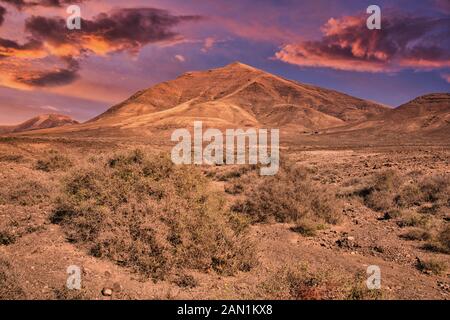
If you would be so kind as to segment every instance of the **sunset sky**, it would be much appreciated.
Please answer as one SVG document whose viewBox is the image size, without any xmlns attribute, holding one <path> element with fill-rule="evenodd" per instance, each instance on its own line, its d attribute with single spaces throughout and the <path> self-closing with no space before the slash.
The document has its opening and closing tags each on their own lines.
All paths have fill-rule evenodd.
<svg viewBox="0 0 450 320">
<path fill-rule="evenodd" d="M 80 121 L 88 120 L 125 99 L 135 92 L 160 82 L 172 79 L 187 71 L 220 67 L 236 60 L 287 78 L 332 89 L 392 106 L 397 106 L 420 95 L 433 92 L 450 92 L 450 0 L 401 0 L 397 1 L 333 0 L 302 1 L 298 0 L 124 0 L 0 0 L 0 124 L 14 124 L 43 113 L 59 113 L 69 115 Z M 368 30 L 366 26 L 366 7 L 377 3 L 382 9 L 382 30 Z M 81 30 L 68 30 L 65 25 L 67 6 L 80 4 L 83 21 Z"/>
</svg>

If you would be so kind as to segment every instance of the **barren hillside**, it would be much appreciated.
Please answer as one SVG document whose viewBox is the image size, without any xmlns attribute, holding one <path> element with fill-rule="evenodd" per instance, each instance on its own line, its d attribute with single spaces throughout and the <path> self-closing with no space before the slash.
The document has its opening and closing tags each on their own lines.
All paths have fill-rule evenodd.
<svg viewBox="0 0 450 320">
<path fill-rule="evenodd" d="M 11 126 L 0 126 L 0 133 L 15 133 L 35 130 L 52 128 L 65 126 L 70 125 L 77 124 L 79 123 L 68 116 L 57 114 L 43 114 L 45 115 L 40 115 L 26 121 L 20 124 Z"/>
</svg>

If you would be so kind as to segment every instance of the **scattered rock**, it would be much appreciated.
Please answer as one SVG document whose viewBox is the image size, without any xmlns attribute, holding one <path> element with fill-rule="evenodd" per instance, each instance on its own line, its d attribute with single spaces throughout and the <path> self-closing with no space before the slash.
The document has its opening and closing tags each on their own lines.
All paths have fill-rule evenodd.
<svg viewBox="0 0 450 320">
<path fill-rule="evenodd" d="M 113 293 L 113 289 L 109 288 L 104 288 L 102 291 L 102 295 L 105 296 L 112 296 Z"/>
<path fill-rule="evenodd" d="M 349 249 L 358 247 L 358 246 L 355 242 L 355 238 L 351 236 L 347 236 L 349 237 L 344 237 L 340 239 L 337 240 L 336 243 L 339 247 L 346 249 Z"/>
<path fill-rule="evenodd" d="M 443 290 L 449 292 L 450 292 L 450 285 L 449 283 L 441 282 L 443 281 L 438 281 L 438 287 Z"/>
<path fill-rule="evenodd" d="M 113 291 L 116 292 L 121 292 L 123 289 L 122 285 L 119 283 L 117 282 L 113 284 Z"/>
</svg>

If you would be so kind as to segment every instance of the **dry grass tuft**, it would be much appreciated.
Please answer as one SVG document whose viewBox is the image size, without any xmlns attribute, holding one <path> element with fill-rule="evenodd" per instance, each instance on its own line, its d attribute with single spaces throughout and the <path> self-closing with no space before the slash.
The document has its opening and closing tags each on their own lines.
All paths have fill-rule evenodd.
<svg viewBox="0 0 450 320">
<path fill-rule="evenodd" d="M 405 176 L 400 175 L 398 171 L 390 169 L 375 174 L 367 181 L 365 185 L 359 186 L 352 194 L 361 197 L 366 206 L 376 211 L 383 212 L 394 212 L 400 209 L 406 209 L 414 207 L 420 207 L 420 211 L 426 213 L 437 213 L 443 207 L 450 207 L 450 175 L 446 174 L 437 174 L 430 176 L 414 177 L 408 180 Z"/>
<path fill-rule="evenodd" d="M 0 300 L 16 300 L 25 299 L 26 297 L 24 290 L 19 286 L 17 277 L 12 268 L 11 264 L 4 259 L 0 258 Z"/>
<path fill-rule="evenodd" d="M 50 187 L 41 179 L 43 178 L 38 175 L 23 173 L 15 175 L 11 174 L 7 184 L 0 184 L 0 205 L 9 205 L 30 206 L 42 204 L 50 199 Z"/>
<path fill-rule="evenodd" d="M 400 227 L 413 227 L 428 228 L 430 221 L 430 217 L 422 214 L 419 214 L 415 212 L 407 211 L 402 214 L 396 224 Z"/>
<path fill-rule="evenodd" d="M 43 158 L 36 161 L 35 168 L 36 170 L 40 170 L 45 172 L 49 172 L 61 170 L 66 170 L 70 168 L 73 164 L 71 160 L 66 156 L 61 154 L 57 151 L 53 150 L 49 150 Z"/>
<path fill-rule="evenodd" d="M 305 266 L 291 268 L 283 268 L 274 273 L 259 285 L 257 296 L 261 296 L 267 299 L 300 300 L 370 300 L 383 299 L 383 294 L 382 290 L 370 290 L 366 287 L 364 277 L 358 275 L 350 279 L 346 279 L 329 269 L 318 270 L 314 272 Z"/>
<path fill-rule="evenodd" d="M 425 244 L 424 248 L 428 250 L 441 253 L 450 254 L 450 225 L 447 224 L 441 229 L 437 235 L 426 244 Z"/>
<path fill-rule="evenodd" d="M 416 265 L 417 269 L 425 273 L 429 273 L 437 275 L 443 274 L 447 269 L 445 262 L 439 260 L 431 259 L 426 260 L 418 259 L 417 257 L 417 261 Z"/>
<path fill-rule="evenodd" d="M 429 231 L 421 229 L 413 229 L 401 235 L 400 237 L 406 240 L 415 241 L 413 240 L 424 241 L 429 240 L 433 237 L 432 236 Z"/>
</svg>

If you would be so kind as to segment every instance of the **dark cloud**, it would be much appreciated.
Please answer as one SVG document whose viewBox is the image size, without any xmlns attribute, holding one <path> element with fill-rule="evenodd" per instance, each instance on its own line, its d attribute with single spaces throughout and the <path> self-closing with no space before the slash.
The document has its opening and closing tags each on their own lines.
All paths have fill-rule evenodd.
<svg viewBox="0 0 450 320">
<path fill-rule="evenodd" d="M 45 56 L 46 54 L 43 49 L 43 44 L 39 41 L 32 39 L 25 43 L 26 44 L 21 44 L 13 40 L 2 38 L 0 38 L 0 59 L 2 58 L 22 56 L 29 58 L 37 58 Z"/>
<path fill-rule="evenodd" d="M 0 6 L 0 26 L 2 25 L 4 21 L 4 17 L 6 13 L 6 9 L 4 7 Z"/>
<path fill-rule="evenodd" d="M 22 45 L 17 42 L 16 41 L 2 38 L 0 38 L 0 50 L 4 49 L 25 50 L 30 50 L 39 49 L 42 47 L 42 43 L 36 40 L 31 40 L 28 42 Z"/>
<path fill-rule="evenodd" d="M 171 29 L 181 23 L 187 21 L 194 21 L 201 18 L 198 16 L 178 16 L 170 14 L 168 11 L 152 8 L 134 8 L 130 9 L 117 9 L 108 14 L 103 13 L 90 20 L 81 19 L 81 30 L 70 31 L 66 28 L 65 20 L 58 18 L 53 18 L 34 16 L 27 19 L 26 24 L 26 31 L 30 33 L 34 38 L 48 42 L 55 46 L 66 45 L 71 45 L 94 51 L 98 50 L 97 46 L 100 45 L 105 50 L 109 52 L 114 51 L 137 51 L 146 44 L 167 41 L 175 41 L 181 37 Z"/>
<path fill-rule="evenodd" d="M 296 44 L 285 45 L 276 55 L 277 59 L 302 66 L 317 67 L 326 67 L 343 70 L 378 72 L 398 70 L 404 68 L 437 68 L 450 66 L 450 18 L 438 18 L 403 16 L 396 14 L 392 14 L 383 17 L 381 30 L 369 30 L 366 26 L 366 17 L 345 17 L 341 19 L 330 19 L 322 29 L 324 34 L 323 38 L 318 41 L 307 41 Z"/>
<path fill-rule="evenodd" d="M 25 89 L 40 87 L 50 87 L 66 85 L 75 81 L 79 75 L 79 61 L 90 54 L 103 55 L 115 52 L 121 52 L 138 53 L 146 44 L 155 43 L 175 42 L 184 39 L 173 29 L 183 22 L 200 20 L 200 16 L 182 16 L 174 15 L 167 11 L 153 8 L 132 8 L 128 9 L 116 9 L 108 13 L 99 14 L 90 20 L 82 19 L 81 24 L 81 30 L 69 30 L 66 26 L 66 20 L 61 17 L 32 16 L 26 19 L 25 27 L 27 43 L 22 44 L 12 40 L 0 38 L 0 69 L 4 73 L 0 75 L 0 84 L 11 87 Z M 15 5 L 18 9 L 33 5 L 37 2 L 18 0 L 9 1 L 0 0 Z M 58 1 L 40 1 L 39 5 L 57 6 L 70 0 L 60 0 Z M 50 63 L 55 57 L 64 63 L 64 67 L 54 68 Z M 40 60 L 40 65 L 35 69 L 28 67 L 36 60 Z"/>
<path fill-rule="evenodd" d="M 78 78 L 78 74 L 79 66 L 78 62 L 70 57 L 66 57 L 67 67 L 43 72 L 29 73 L 24 76 L 17 76 L 15 79 L 16 82 L 32 87 L 49 87 L 60 86 L 69 84 L 73 82 Z"/>
</svg>

